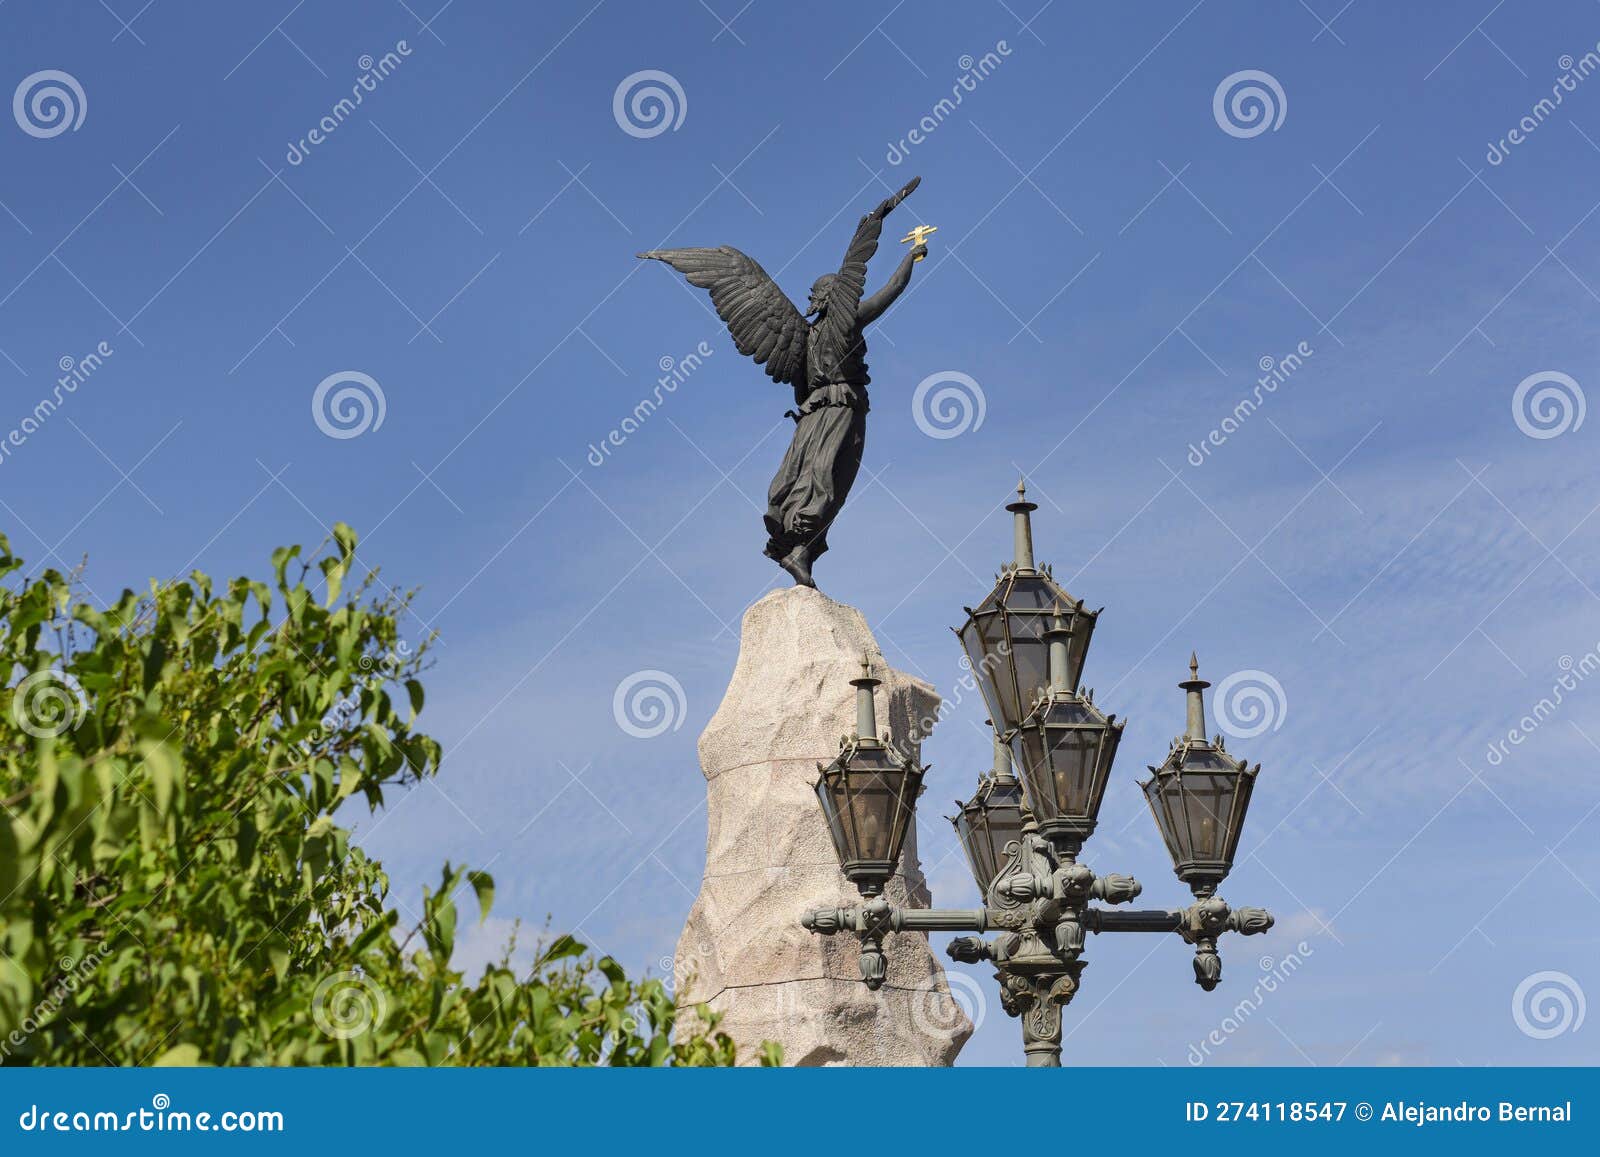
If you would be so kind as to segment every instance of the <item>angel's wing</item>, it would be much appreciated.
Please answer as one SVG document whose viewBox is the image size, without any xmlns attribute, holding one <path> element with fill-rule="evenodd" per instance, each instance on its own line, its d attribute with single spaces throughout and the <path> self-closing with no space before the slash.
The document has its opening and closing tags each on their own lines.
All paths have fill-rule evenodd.
<svg viewBox="0 0 1600 1157">
<path fill-rule="evenodd" d="M 838 340 L 829 343 L 832 348 L 840 348 L 849 331 L 854 325 L 858 308 L 864 289 L 867 264 L 877 249 L 885 217 L 919 186 L 919 176 L 913 178 L 897 192 L 882 202 L 872 211 L 862 217 L 829 291 L 826 312 L 820 323 L 826 334 Z"/>
<path fill-rule="evenodd" d="M 727 325 L 739 353 L 752 357 L 774 381 L 797 386 L 804 381 L 808 326 L 803 316 L 758 263 L 735 248 L 724 246 L 713 248 L 687 248 L 656 250 L 638 254 L 639 258 L 661 260 L 685 275 L 690 284 L 708 289 L 717 314 Z"/>
</svg>

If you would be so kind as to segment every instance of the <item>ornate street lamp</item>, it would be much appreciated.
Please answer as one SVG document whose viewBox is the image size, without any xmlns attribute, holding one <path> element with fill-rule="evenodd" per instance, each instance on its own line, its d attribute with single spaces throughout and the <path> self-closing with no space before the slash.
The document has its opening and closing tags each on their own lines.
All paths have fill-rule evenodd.
<svg viewBox="0 0 1600 1157">
<path fill-rule="evenodd" d="M 1071 861 L 1093 831 L 1125 723 L 1104 714 L 1092 703 L 1092 691 L 1084 693 L 1069 683 L 1072 632 L 1058 614 L 1044 635 L 1049 651 L 1050 687 L 1010 739 L 1014 757 L 1020 769 L 1024 790 L 1040 831 L 1063 857 Z"/>
<path fill-rule="evenodd" d="M 869 671 L 852 683 L 858 688 L 858 730 L 816 785 L 842 866 L 867 899 L 857 907 L 812 909 L 801 924 L 817 934 L 851 933 L 859 937 L 862 978 L 876 990 L 887 972 L 882 943 L 888 932 L 994 932 L 995 937 L 959 936 L 947 948 L 955 962 L 992 962 L 1004 1011 L 1020 1020 L 1027 1065 L 1059 1066 L 1063 1010 L 1078 990 L 1087 932 L 1173 932 L 1193 947 L 1196 984 L 1211 992 L 1222 979 L 1216 940 L 1227 930 L 1249 935 L 1267 932 L 1274 920 L 1263 908 L 1232 908 L 1214 893 L 1231 868 L 1256 772 L 1205 737 L 1203 688 L 1191 657 L 1187 728 L 1144 789 L 1179 876 L 1194 892 L 1196 902 L 1183 909 L 1116 911 L 1091 903 L 1122 904 L 1141 894 L 1139 883 L 1126 875 L 1098 875 L 1076 858 L 1095 823 L 1123 727 L 1078 691 L 1078 678 L 1095 618 L 1033 566 L 1028 515 L 1034 507 L 1020 498 L 1008 508 L 1016 515 L 1017 560 L 959 634 L 992 706 L 997 748 L 994 769 L 952 821 L 985 901 L 982 908 L 962 910 L 898 908 L 880 895 L 899 855 L 924 771 L 876 738 Z M 1023 710 L 1022 689 L 1032 685 L 1035 660 L 1050 678 Z M 1001 748 L 1002 737 L 1021 768 L 1020 784 Z M 1024 643 L 1021 653 L 999 649 L 1007 641 Z M 1019 589 L 1030 590 L 1027 607 L 1013 598 Z M 1002 661 L 990 668 L 982 660 L 996 653 Z"/>
<path fill-rule="evenodd" d="M 1020 839 L 1024 820 L 1023 788 L 1013 773 L 1010 748 L 994 734 L 994 766 L 989 774 L 981 778 L 977 792 L 965 804 L 957 800 L 958 814 L 950 817 L 980 893 L 986 893 L 990 884 L 1007 861 L 1007 848 Z"/>
<path fill-rule="evenodd" d="M 1201 899 L 1212 896 L 1231 869 L 1259 765 L 1253 768 L 1224 751 L 1222 735 L 1207 740 L 1203 692 L 1211 683 L 1199 679 L 1197 657 L 1191 654 L 1189 679 L 1178 684 L 1187 696 L 1186 734 L 1173 740 L 1168 757 L 1160 767 L 1149 767 L 1153 777 L 1141 786 L 1174 863 L 1176 874 Z"/>
<path fill-rule="evenodd" d="M 1070 688 L 1077 686 L 1099 611 L 1089 611 L 1054 580 L 1048 567 L 1035 567 L 1030 517 L 1037 505 L 1026 500 L 1024 483 L 1018 482 L 1017 500 L 1005 508 L 1013 514 L 1014 560 L 997 578 L 996 585 L 976 609 L 966 607 L 967 621 L 955 629 L 988 707 L 995 729 L 1006 738 L 1019 727 L 1037 698 L 1048 689 L 1049 677 L 1047 632 L 1055 615 L 1063 615 L 1068 631 L 1066 682 Z"/>
<path fill-rule="evenodd" d="M 855 734 L 841 739 L 841 752 L 828 766 L 817 765 L 820 776 L 815 788 L 845 874 L 865 897 L 877 897 L 896 868 L 927 768 L 910 761 L 878 735 L 873 691 L 881 682 L 870 675 L 870 659 L 863 654 L 861 676 L 850 682 L 857 690 L 857 721 Z"/>
</svg>

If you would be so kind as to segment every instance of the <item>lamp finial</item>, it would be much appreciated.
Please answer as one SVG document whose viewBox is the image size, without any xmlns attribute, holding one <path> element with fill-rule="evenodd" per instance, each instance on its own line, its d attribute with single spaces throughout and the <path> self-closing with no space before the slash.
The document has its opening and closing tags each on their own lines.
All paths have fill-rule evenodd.
<svg viewBox="0 0 1600 1157">
<path fill-rule="evenodd" d="M 870 653 L 864 647 L 861 660 L 861 676 L 850 681 L 857 690 L 857 703 L 856 740 L 876 744 L 879 740 L 873 691 L 882 682 L 872 676 Z"/>
<path fill-rule="evenodd" d="M 1015 570 L 1031 572 L 1035 569 L 1030 514 L 1039 507 L 1026 499 L 1025 479 L 1019 478 L 1016 501 L 1007 505 L 1006 509 L 1014 514 L 1014 553 L 1013 566 Z"/>
<path fill-rule="evenodd" d="M 1192 650 L 1189 666 L 1190 670 L 1190 679 L 1180 682 L 1179 687 L 1186 692 L 1187 700 L 1185 740 L 1207 742 L 1203 695 L 1203 691 L 1211 685 L 1208 681 L 1199 678 L 1197 654 Z"/>
<path fill-rule="evenodd" d="M 1077 690 L 1069 685 L 1068 669 L 1069 665 L 1069 644 L 1071 633 L 1062 617 L 1060 605 L 1058 602 L 1053 609 L 1050 627 L 1043 634 L 1048 646 L 1048 674 L 1050 690 L 1053 694 L 1073 692 Z"/>
</svg>

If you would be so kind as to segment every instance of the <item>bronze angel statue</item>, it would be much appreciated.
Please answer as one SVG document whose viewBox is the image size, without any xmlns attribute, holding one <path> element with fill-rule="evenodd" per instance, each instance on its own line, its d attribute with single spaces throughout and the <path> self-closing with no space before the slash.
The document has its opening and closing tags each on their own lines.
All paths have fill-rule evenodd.
<svg viewBox="0 0 1600 1157">
<path fill-rule="evenodd" d="M 792 441 L 771 486 L 765 522 L 769 538 L 764 551 L 800 584 L 815 587 L 811 566 L 828 548 L 827 534 L 855 479 L 862 460 L 868 404 L 864 328 L 879 317 L 908 286 L 913 264 L 927 255 L 922 230 L 914 231 L 916 243 L 881 290 L 863 299 L 867 264 L 877 249 L 885 217 L 920 184 L 918 176 L 861 218 L 838 272 L 821 276 L 811 288 L 808 311 L 803 316 L 757 262 L 733 247 L 658 249 L 637 255 L 662 261 L 684 274 L 690 284 L 709 290 L 716 312 L 727 325 L 738 351 L 753 358 L 775 382 L 792 386 L 797 408 L 786 413 L 797 422 Z"/>
</svg>

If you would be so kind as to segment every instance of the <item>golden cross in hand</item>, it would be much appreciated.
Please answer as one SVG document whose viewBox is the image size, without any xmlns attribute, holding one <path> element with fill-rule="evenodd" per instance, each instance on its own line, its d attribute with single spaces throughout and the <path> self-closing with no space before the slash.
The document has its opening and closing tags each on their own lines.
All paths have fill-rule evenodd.
<svg viewBox="0 0 1600 1157">
<path fill-rule="evenodd" d="M 921 245 L 925 244 L 927 237 L 937 231 L 938 227 L 927 225 L 917 225 L 910 230 L 906 236 L 901 239 L 902 244 Z M 922 254 L 914 259 L 919 262 L 924 259 Z"/>
</svg>

